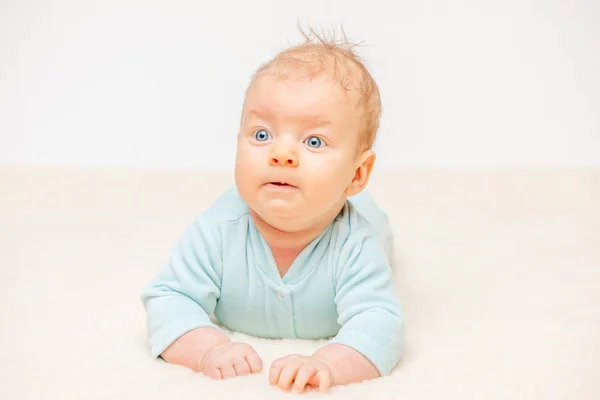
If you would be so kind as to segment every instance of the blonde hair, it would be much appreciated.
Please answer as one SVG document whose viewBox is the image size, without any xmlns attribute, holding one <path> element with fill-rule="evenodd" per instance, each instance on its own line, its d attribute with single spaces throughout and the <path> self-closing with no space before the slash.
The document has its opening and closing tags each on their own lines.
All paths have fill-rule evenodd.
<svg viewBox="0 0 600 400">
<path fill-rule="evenodd" d="M 375 141 L 378 130 L 381 113 L 381 101 L 378 86 L 366 67 L 363 61 L 353 49 L 359 45 L 349 42 L 343 30 L 340 39 L 336 39 L 335 35 L 318 34 L 313 28 L 309 28 L 309 34 L 299 27 L 301 33 L 304 37 L 304 43 L 287 48 L 259 68 L 252 77 L 248 91 L 258 76 L 274 73 L 279 77 L 288 78 L 292 75 L 299 78 L 313 78 L 323 74 L 327 74 L 341 85 L 346 91 L 357 90 L 359 97 L 359 105 L 363 113 L 358 131 L 359 139 L 358 152 L 371 149 Z"/>
</svg>

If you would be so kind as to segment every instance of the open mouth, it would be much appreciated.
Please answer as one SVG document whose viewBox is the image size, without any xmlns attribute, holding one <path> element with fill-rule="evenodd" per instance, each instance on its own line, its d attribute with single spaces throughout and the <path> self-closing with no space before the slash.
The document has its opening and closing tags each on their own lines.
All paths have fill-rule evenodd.
<svg viewBox="0 0 600 400">
<path fill-rule="evenodd" d="M 295 188 L 295 186 L 284 182 L 276 181 L 272 181 L 274 182 L 269 182 L 268 185 L 269 185 L 281 188 Z"/>
</svg>

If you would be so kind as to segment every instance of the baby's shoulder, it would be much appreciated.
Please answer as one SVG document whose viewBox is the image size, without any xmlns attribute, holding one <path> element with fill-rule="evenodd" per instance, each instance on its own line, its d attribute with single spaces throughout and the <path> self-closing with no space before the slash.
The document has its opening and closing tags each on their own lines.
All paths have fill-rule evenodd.
<svg viewBox="0 0 600 400">
<path fill-rule="evenodd" d="M 353 246 L 364 241 L 372 237 L 379 238 L 379 234 L 375 228 L 359 211 L 350 201 L 347 201 L 340 212 L 335 219 L 333 223 L 332 229 L 338 245 L 342 244 L 345 246 Z"/>
<path fill-rule="evenodd" d="M 369 193 L 363 190 L 359 195 L 348 198 L 342 210 L 338 215 L 336 219 L 339 228 L 347 230 L 348 234 L 355 233 L 375 234 L 385 241 L 391 239 L 393 235 L 389 219 L 387 214 L 375 201 Z"/>
<path fill-rule="evenodd" d="M 373 201 L 369 198 L 367 201 L 350 198 L 346 203 L 343 208 L 334 221 L 335 236 L 343 248 L 361 248 L 366 251 L 365 246 L 370 247 L 382 248 L 387 255 L 391 258 L 391 248 L 393 244 L 393 235 L 387 214 Z"/>
<path fill-rule="evenodd" d="M 223 193 L 213 202 L 209 208 L 199 215 L 199 220 L 208 227 L 215 227 L 224 224 L 230 224 L 247 219 L 243 217 L 249 216 L 249 209 L 248 207 L 241 197 L 235 186 L 232 186 Z"/>
</svg>

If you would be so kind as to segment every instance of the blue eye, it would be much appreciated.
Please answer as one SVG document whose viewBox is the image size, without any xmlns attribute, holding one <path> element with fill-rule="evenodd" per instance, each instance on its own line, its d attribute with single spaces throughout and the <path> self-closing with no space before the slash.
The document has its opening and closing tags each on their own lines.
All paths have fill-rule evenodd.
<svg viewBox="0 0 600 400">
<path fill-rule="evenodd" d="M 253 136 L 257 141 L 262 142 L 266 141 L 272 138 L 270 134 L 265 130 L 263 129 L 259 129 L 261 130 L 256 131 Z"/>
<path fill-rule="evenodd" d="M 304 142 L 310 147 L 315 148 L 319 148 L 324 146 L 325 145 L 324 141 L 320 138 L 316 136 L 311 136 Z"/>
</svg>

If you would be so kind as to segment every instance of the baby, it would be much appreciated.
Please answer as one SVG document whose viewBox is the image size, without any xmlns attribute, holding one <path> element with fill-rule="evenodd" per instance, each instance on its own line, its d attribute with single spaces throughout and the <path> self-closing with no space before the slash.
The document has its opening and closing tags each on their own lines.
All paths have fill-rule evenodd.
<svg viewBox="0 0 600 400">
<path fill-rule="evenodd" d="M 262 359 L 249 344 L 231 341 L 219 326 L 258 337 L 275 338 L 330 339 L 311 355 L 292 354 L 275 360 L 269 368 L 269 382 L 286 391 L 300 392 L 311 387 L 327 392 L 331 387 L 388 375 L 398 362 L 402 352 L 404 320 L 392 280 L 390 261 L 392 234 L 385 214 L 365 191 L 375 160 L 375 154 L 371 149 L 379 126 L 380 98 L 376 83 L 350 46 L 308 36 L 305 43 L 285 50 L 258 70 L 247 89 L 238 138 L 235 171 L 235 185 L 194 221 L 173 250 L 170 260 L 142 294 L 152 355 L 218 379 L 222 379 L 261 372 Z"/>
</svg>

